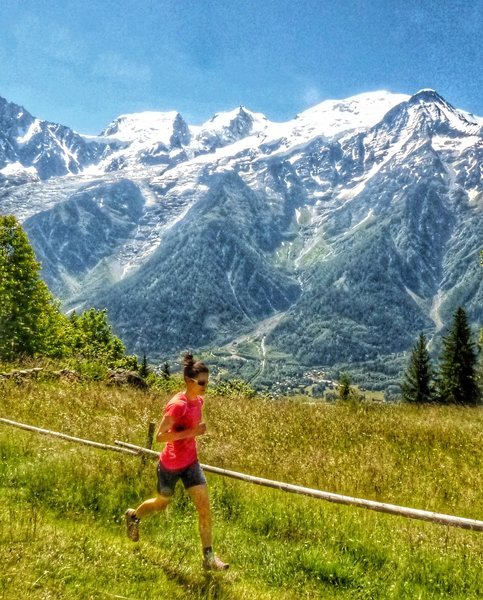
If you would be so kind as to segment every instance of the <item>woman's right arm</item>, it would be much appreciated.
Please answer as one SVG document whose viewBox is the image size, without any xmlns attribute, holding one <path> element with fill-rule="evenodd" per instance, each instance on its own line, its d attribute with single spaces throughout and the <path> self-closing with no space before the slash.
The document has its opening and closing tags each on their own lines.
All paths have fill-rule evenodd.
<svg viewBox="0 0 483 600">
<path fill-rule="evenodd" d="M 197 427 L 180 431 L 171 431 L 177 420 L 172 416 L 164 416 L 158 428 L 156 439 L 157 442 L 170 442 L 194 437 L 202 435 L 206 432 L 206 426 L 204 423 L 200 423 Z"/>
</svg>

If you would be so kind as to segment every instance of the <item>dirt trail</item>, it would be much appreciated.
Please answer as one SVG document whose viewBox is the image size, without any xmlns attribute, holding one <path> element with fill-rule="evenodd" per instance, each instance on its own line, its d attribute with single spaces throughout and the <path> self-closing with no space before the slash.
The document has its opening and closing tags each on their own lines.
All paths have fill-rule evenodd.
<svg viewBox="0 0 483 600">
<path fill-rule="evenodd" d="M 280 312 L 260 322 L 256 326 L 251 332 L 242 335 L 236 338 L 222 348 L 229 352 L 234 357 L 239 358 L 237 346 L 242 343 L 249 342 L 259 345 L 259 365 L 257 370 L 254 375 L 249 379 L 251 383 L 263 374 L 267 366 L 267 357 L 266 336 L 272 331 L 285 315 L 285 312 Z"/>
</svg>

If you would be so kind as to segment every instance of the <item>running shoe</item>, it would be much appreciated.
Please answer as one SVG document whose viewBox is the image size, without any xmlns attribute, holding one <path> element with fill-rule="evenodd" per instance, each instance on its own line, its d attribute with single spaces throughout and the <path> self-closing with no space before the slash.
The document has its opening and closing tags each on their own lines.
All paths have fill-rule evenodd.
<svg viewBox="0 0 483 600">
<path fill-rule="evenodd" d="M 205 556 L 203 560 L 203 568 L 206 570 L 210 570 L 217 571 L 226 570 L 229 568 L 229 564 L 222 561 L 214 552 L 211 552 Z"/>
<path fill-rule="evenodd" d="M 126 510 L 125 515 L 127 532 L 128 538 L 135 542 L 139 541 L 139 531 L 140 519 L 136 515 L 135 510 L 131 508 Z"/>
</svg>

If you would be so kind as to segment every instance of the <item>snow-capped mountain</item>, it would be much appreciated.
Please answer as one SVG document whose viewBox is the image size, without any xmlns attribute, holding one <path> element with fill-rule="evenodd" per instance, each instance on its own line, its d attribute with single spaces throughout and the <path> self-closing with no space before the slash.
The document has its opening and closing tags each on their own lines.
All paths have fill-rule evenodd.
<svg viewBox="0 0 483 600">
<path fill-rule="evenodd" d="M 194 138 L 199 144 L 202 151 L 208 152 L 233 143 L 251 135 L 259 134 L 267 130 L 271 123 L 267 119 L 262 113 L 254 113 L 241 106 L 237 109 L 229 112 L 215 114 L 209 121 L 205 123 L 199 128 L 193 128 L 195 133 Z"/>
<path fill-rule="evenodd" d="M 120 116 L 105 129 L 97 139 L 101 142 L 109 144 L 98 167 L 98 171 L 105 172 L 123 169 L 132 165 L 174 164 L 179 158 L 186 159 L 186 155 L 182 151 L 183 147 L 188 146 L 191 140 L 191 133 L 187 124 L 178 112 L 149 112 L 137 113 Z"/>
<path fill-rule="evenodd" d="M 84 138 L 67 127 L 48 122 L 35 118 L 23 108 L 7 101 L 0 97 L 0 183 L 6 179 L 13 183 L 22 183 L 26 181 L 79 173 L 87 166 L 96 162 L 99 156 L 100 148 L 96 142 L 88 142 Z"/>
<path fill-rule="evenodd" d="M 44 268 L 43 277 L 67 307 L 108 306 L 111 319 L 130 350 L 159 358 L 186 348 L 222 346 L 223 360 L 236 369 L 251 357 L 260 361 L 257 376 L 262 382 L 290 366 L 315 366 L 373 361 L 371 368 L 385 369 L 380 357 L 406 352 L 422 328 L 437 342 L 453 310 L 462 303 L 474 324 L 483 320 L 483 288 L 479 258 L 483 228 L 483 119 L 456 109 L 433 90 L 423 90 L 411 96 L 376 91 L 312 107 L 287 123 L 276 123 L 243 107 L 219 114 L 200 126 L 189 125 L 178 112 L 125 114 L 111 123 L 95 138 L 82 137 L 67 128 L 39 121 L 22 109 L 4 101 L 0 105 L 0 211 L 14 213 L 22 220 Z M 22 154 L 22 143 L 35 149 L 34 155 Z M 64 165 L 59 174 L 52 165 Z M 17 176 L 21 165 L 25 178 Z"/>
<path fill-rule="evenodd" d="M 401 94 L 390 94 L 386 92 L 368 92 L 343 100 L 331 100 L 325 101 L 299 114 L 293 121 L 288 123 L 292 137 L 302 137 L 306 139 L 322 136 L 332 138 L 344 132 L 362 128 L 366 129 L 378 123 L 387 112 L 396 105 L 404 101 L 408 100 L 409 96 Z"/>
<path fill-rule="evenodd" d="M 342 101 L 326 101 L 300 114 L 287 123 L 273 123 L 260 113 L 255 113 L 242 106 L 235 110 L 215 114 L 210 120 L 200 126 L 189 125 L 178 112 L 145 112 L 122 115 L 109 124 L 98 136 L 83 136 L 66 127 L 35 118 L 21 107 L 0 98 L 0 177 L 36 179 L 44 180 L 57 176 L 84 172 L 97 175 L 132 167 L 159 165 L 169 167 L 202 154 L 210 154 L 245 139 L 244 147 L 255 148 L 265 143 L 266 148 L 286 148 L 305 143 L 316 137 L 334 137 L 345 131 L 368 127 L 377 123 L 390 108 L 409 97 L 385 92 L 374 92 L 359 95 Z"/>
</svg>

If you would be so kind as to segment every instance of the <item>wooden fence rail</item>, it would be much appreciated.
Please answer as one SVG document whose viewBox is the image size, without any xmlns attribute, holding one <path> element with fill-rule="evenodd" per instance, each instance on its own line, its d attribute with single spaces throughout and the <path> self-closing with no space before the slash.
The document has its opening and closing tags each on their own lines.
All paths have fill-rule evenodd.
<svg viewBox="0 0 483 600">
<path fill-rule="evenodd" d="M 340 504 L 351 505 L 376 511 L 451 526 L 478 531 L 483 531 L 483 521 L 476 520 L 428 511 L 404 507 L 396 505 L 363 499 L 313 489 L 262 478 L 203 464 L 201 466 L 205 471 L 263 486 L 301 495 L 304 495 Z M 160 456 L 157 452 L 117 440 L 115 440 L 115 444 L 128 449 L 134 450 L 154 456 Z"/>
<path fill-rule="evenodd" d="M 208 472 L 283 491 L 325 500 L 334 503 L 354 506 L 371 510 L 444 525 L 468 529 L 474 531 L 483 531 L 483 521 L 471 519 L 379 502 L 332 493 L 267 479 L 208 465 L 202 464 L 202 468 Z M 40 428 L 6 419 L 0 417 L 0 422 L 12 426 L 30 431 L 105 450 L 117 451 L 136 456 L 144 455 L 159 458 L 159 452 L 117 440 L 114 446 L 75 437 L 69 435 Z"/>
<path fill-rule="evenodd" d="M 100 449 L 127 453 L 133 455 L 139 455 L 139 452 L 134 450 L 123 449 L 118 446 L 109 445 L 68 435 L 62 433 L 39 428 L 34 426 L 21 423 L 0 417 L 0 422 L 11 426 L 49 436 L 58 438 L 77 443 L 94 447 Z"/>
</svg>

